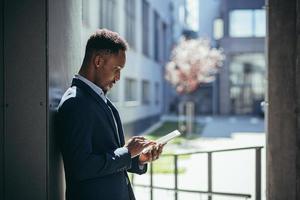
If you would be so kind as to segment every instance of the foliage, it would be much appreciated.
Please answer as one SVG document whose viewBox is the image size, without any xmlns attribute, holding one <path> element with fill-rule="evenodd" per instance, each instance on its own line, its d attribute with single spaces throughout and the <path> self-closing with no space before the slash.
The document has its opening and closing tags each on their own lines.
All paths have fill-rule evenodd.
<svg viewBox="0 0 300 200">
<path fill-rule="evenodd" d="M 182 39 L 179 43 L 173 50 L 171 56 L 171 60 L 166 66 L 166 72 L 165 77 L 171 84 L 175 86 L 177 92 L 181 94 L 184 93 L 190 93 L 194 91 L 199 87 L 200 83 L 207 83 L 213 81 L 215 76 L 219 69 L 222 65 L 225 58 L 224 54 L 222 49 L 211 48 L 209 39 L 190 39 L 188 40 Z"/>
</svg>

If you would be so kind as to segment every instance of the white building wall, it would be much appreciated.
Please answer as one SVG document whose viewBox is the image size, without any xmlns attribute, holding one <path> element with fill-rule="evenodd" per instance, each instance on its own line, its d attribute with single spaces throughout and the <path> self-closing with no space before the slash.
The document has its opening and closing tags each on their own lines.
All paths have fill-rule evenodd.
<svg viewBox="0 0 300 200">
<path fill-rule="evenodd" d="M 164 72 L 162 63 L 158 63 L 154 59 L 154 9 L 158 13 L 162 21 L 170 27 L 171 15 L 169 7 L 171 0 L 162 1 L 158 0 L 148 1 L 150 9 L 149 18 L 150 33 L 149 34 L 150 39 L 149 44 L 150 56 L 148 57 L 143 54 L 142 49 L 142 0 L 135 0 L 136 4 L 136 15 L 135 19 L 136 21 L 135 30 L 136 43 L 135 48 L 127 50 L 127 59 L 125 67 L 121 73 L 121 78 L 118 84 L 117 93 L 117 97 L 118 101 L 114 102 L 119 110 L 121 118 L 124 124 L 134 122 L 138 120 L 153 116 L 159 115 L 162 113 L 163 103 L 163 81 Z M 86 43 L 89 36 L 92 33 L 99 27 L 100 9 L 100 1 L 96 0 L 89 0 L 89 10 L 88 17 L 89 23 L 83 25 L 84 29 L 82 33 L 83 43 Z M 125 38 L 126 29 L 125 12 L 125 0 L 118 0 L 116 1 L 115 13 L 117 14 L 116 27 L 116 31 Z M 125 102 L 125 78 L 134 78 L 137 82 L 137 101 Z M 150 82 L 150 103 L 146 105 L 142 104 L 142 80 L 146 80 Z M 159 83 L 159 92 L 155 92 L 155 83 Z M 156 94 L 159 94 L 159 103 L 155 104 Z M 167 45 L 171 44 L 172 37 L 167 37 L 169 41 Z M 83 58 L 85 44 L 83 44 L 82 56 Z M 161 44 L 159 48 L 163 48 Z"/>
</svg>

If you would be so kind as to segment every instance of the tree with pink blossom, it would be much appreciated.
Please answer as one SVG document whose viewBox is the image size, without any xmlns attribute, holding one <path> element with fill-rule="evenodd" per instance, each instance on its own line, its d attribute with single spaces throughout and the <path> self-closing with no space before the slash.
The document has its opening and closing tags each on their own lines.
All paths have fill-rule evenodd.
<svg viewBox="0 0 300 200">
<path fill-rule="evenodd" d="M 212 48 L 209 40 L 200 38 L 198 39 L 190 39 L 188 40 L 182 39 L 178 44 L 172 51 L 171 56 L 171 61 L 167 63 L 166 68 L 165 78 L 174 86 L 179 94 L 187 94 L 193 92 L 198 88 L 201 83 L 207 83 L 213 81 L 217 72 L 218 72 L 224 61 L 225 57 L 222 49 Z"/>
<path fill-rule="evenodd" d="M 182 39 L 178 44 L 173 50 L 171 54 L 171 61 L 167 63 L 165 76 L 166 80 L 170 82 L 176 89 L 177 93 L 182 94 L 186 97 L 191 93 L 197 90 L 201 83 L 207 83 L 212 82 L 215 78 L 216 73 L 217 73 L 222 65 L 225 58 L 224 54 L 222 49 L 212 48 L 209 40 L 200 38 L 198 39 Z M 185 120 L 183 121 L 179 120 L 179 129 L 188 136 L 190 136 L 194 130 L 193 126 L 194 122 L 195 108 L 195 103 L 192 101 L 185 101 L 185 100 L 179 103 L 179 111 L 180 115 L 184 114 Z"/>
</svg>

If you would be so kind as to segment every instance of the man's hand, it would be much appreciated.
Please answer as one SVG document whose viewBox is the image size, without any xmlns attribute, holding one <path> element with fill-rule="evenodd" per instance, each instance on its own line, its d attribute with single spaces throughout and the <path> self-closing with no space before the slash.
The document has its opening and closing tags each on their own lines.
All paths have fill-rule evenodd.
<svg viewBox="0 0 300 200">
<path fill-rule="evenodd" d="M 155 144 L 153 141 L 150 141 L 141 136 L 135 136 L 128 140 L 128 141 L 125 147 L 127 147 L 130 154 L 131 154 L 131 158 L 135 157 L 136 156 L 142 152 L 143 150 L 144 149 L 149 146 Z"/>
<path fill-rule="evenodd" d="M 147 163 L 153 161 L 157 160 L 161 154 L 163 150 L 164 145 L 162 144 L 154 144 L 156 145 L 152 145 L 148 150 L 148 151 L 142 153 L 139 157 L 139 163 L 142 165 Z"/>
</svg>

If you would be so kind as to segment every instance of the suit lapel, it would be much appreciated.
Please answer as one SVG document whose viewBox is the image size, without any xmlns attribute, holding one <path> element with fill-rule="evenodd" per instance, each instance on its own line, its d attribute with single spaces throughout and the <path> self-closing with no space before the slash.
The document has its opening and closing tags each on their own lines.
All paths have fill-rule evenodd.
<svg viewBox="0 0 300 200">
<path fill-rule="evenodd" d="M 118 129 L 119 136 L 121 144 L 119 145 L 123 146 L 125 143 L 123 128 L 119 114 L 117 110 L 114 105 L 113 105 L 109 99 L 108 98 L 107 103 L 110 107 L 112 109 L 113 113 L 114 114 Z"/>
<path fill-rule="evenodd" d="M 114 135 L 116 140 L 119 145 L 123 144 L 122 141 L 121 137 L 120 136 L 121 144 L 119 143 L 117 134 L 118 134 L 114 121 L 112 114 L 108 107 L 108 106 L 99 95 L 90 88 L 90 86 L 89 86 L 80 80 L 75 78 L 74 78 L 72 82 L 72 86 L 76 86 L 79 87 L 85 91 L 93 97 L 95 101 L 99 103 L 104 111 L 112 128 L 113 128 Z M 118 127 L 119 127 L 118 120 L 116 119 Z M 114 106 L 113 107 L 115 110 Z M 124 137 L 123 140 L 124 142 Z"/>
</svg>

